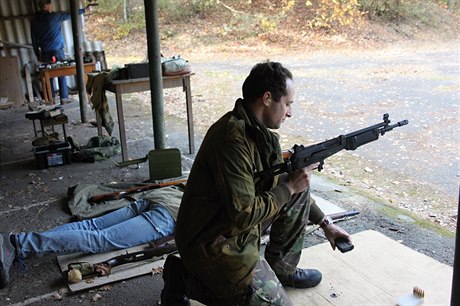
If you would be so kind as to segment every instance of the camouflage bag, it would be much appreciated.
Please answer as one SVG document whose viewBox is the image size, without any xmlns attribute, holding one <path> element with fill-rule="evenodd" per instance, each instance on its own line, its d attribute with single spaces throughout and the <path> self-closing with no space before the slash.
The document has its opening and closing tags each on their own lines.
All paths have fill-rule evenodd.
<svg viewBox="0 0 460 306">
<path fill-rule="evenodd" d="M 96 136 L 91 138 L 86 146 L 78 146 L 74 140 L 70 137 L 68 137 L 68 141 L 71 145 L 73 151 L 72 154 L 72 161 L 89 162 L 94 162 L 108 159 L 113 156 L 117 155 L 121 153 L 121 145 L 118 139 L 114 137 L 108 136 Z"/>
</svg>

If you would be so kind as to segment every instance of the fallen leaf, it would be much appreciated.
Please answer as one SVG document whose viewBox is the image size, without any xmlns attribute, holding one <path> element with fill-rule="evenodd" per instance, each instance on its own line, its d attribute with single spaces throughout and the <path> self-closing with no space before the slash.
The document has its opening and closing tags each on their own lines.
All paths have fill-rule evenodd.
<svg viewBox="0 0 460 306">
<path fill-rule="evenodd" d="M 111 274 L 111 269 L 110 265 L 101 263 L 99 263 L 94 265 L 94 271 L 98 273 L 102 276 L 106 276 Z"/>
<path fill-rule="evenodd" d="M 62 296 L 60 294 L 56 293 L 54 293 L 53 296 L 54 301 L 58 301 L 62 300 Z"/>
<path fill-rule="evenodd" d="M 101 298 L 102 300 L 102 296 L 99 294 L 97 293 L 92 297 L 91 302 L 96 302 L 100 300 Z"/>
<path fill-rule="evenodd" d="M 58 294 L 62 294 L 60 295 L 67 293 L 68 292 L 67 288 L 60 288 L 58 292 L 60 293 Z"/>
<path fill-rule="evenodd" d="M 109 291 L 113 288 L 112 287 L 111 285 L 105 285 L 101 287 L 97 290 L 102 291 Z"/>
<path fill-rule="evenodd" d="M 158 268 L 153 268 L 152 271 L 152 275 L 154 275 L 159 274 L 163 272 L 163 267 L 156 267 Z"/>
</svg>

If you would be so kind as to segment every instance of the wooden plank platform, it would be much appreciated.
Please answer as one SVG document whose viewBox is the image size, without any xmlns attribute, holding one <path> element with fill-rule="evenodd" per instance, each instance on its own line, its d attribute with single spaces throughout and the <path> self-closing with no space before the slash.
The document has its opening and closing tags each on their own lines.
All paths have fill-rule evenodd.
<svg viewBox="0 0 460 306">
<path fill-rule="evenodd" d="M 353 235 L 354 250 L 345 254 L 332 250 L 328 242 L 308 248 L 303 250 L 299 268 L 317 268 L 324 274 L 321 284 L 314 288 L 308 289 L 288 289 L 288 293 L 296 306 L 309 305 L 335 305 L 339 306 L 352 305 L 396 305 L 397 298 L 412 293 L 412 288 L 416 286 L 425 291 L 424 305 L 450 305 L 450 297 L 453 269 L 449 266 L 441 263 L 427 256 L 417 252 L 375 231 L 369 230 Z M 110 276 L 96 278 L 90 283 L 83 281 L 77 284 L 69 284 L 70 291 L 78 291 L 133 277 L 150 273 L 164 264 L 164 259 L 158 257 L 156 261 L 144 262 L 114 268 Z M 148 245 L 144 245 L 124 250 L 92 255 L 76 254 L 58 256 L 58 262 L 62 271 L 67 270 L 67 265 L 72 262 L 79 261 L 99 262 L 123 253 L 139 251 Z M 193 300 L 192 305 L 202 305 Z"/>
<path fill-rule="evenodd" d="M 414 285 L 425 291 L 424 305 L 450 305 L 450 297 L 453 271 L 452 267 L 441 263 L 427 256 L 417 252 L 375 231 L 369 230 L 353 235 L 354 250 L 343 254 L 338 251 L 332 251 L 328 242 L 303 250 L 299 268 L 317 268 L 323 273 L 323 279 L 320 285 L 312 289 L 294 290 L 287 291 L 296 306 L 309 305 L 395 305 L 398 298 L 411 293 Z"/>
</svg>

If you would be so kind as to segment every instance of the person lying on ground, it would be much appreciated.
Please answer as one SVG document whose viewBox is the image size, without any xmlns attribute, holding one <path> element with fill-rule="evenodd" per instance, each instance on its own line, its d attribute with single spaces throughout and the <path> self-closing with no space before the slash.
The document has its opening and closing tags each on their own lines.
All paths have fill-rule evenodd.
<svg viewBox="0 0 460 306">
<path fill-rule="evenodd" d="M 0 289 L 8 286 L 10 269 L 14 260 L 22 261 L 29 256 L 50 253 L 64 254 L 81 252 L 88 253 L 100 253 L 132 247 L 172 235 L 174 231 L 179 201 L 172 199 L 181 195 L 182 191 L 178 194 L 174 187 L 165 187 L 166 193 L 169 189 L 171 193 L 170 201 L 156 202 L 145 198 L 139 199 L 127 206 L 123 207 L 104 215 L 90 219 L 61 225 L 46 231 L 40 232 L 8 233 L 0 233 Z"/>
</svg>

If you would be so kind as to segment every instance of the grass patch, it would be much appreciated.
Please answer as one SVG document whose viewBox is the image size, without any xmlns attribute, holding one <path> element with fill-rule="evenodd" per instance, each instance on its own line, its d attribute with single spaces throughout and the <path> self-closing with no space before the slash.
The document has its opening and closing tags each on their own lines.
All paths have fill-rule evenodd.
<svg viewBox="0 0 460 306">
<path fill-rule="evenodd" d="M 365 197 L 376 204 L 376 208 L 383 207 L 386 214 L 393 218 L 400 214 L 409 216 L 415 220 L 417 225 L 424 228 L 430 228 L 443 235 L 448 237 L 452 237 L 454 230 L 450 221 L 449 214 L 451 208 L 444 205 L 446 203 L 450 203 L 450 199 L 443 194 L 438 194 L 428 185 L 419 183 L 413 179 L 403 177 L 400 173 L 381 169 L 378 165 L 370 163 L 364 159 L 348 154 L 344 154 L 339 157 L 333 156 L 325 161 L 327 162 L 321 175 L 331 181 L 338 185 L 344 186 L 357 195 Z M 438 215 L 442 225 L 437 223 L 428 215 L 433 214 Z M 370 173 L 367 173 L 363 170 L 366 166 L 374 170 Z M 399 183 L 395 183 L 396 179 Z"/>
<path fill-rule="evenodd" d="M 388 204 L 385 200 L 369 191 L 367 191 L 354 184 L 345 186 L 352 192 L 360 196 L 364 197 L 368 199 L 376 205 L 373 208 L 376 212 L 389 218 L 394 220 L 398 220 L 398 215 L 403 215 L 411 218 L 415 221 L 414 224 L 421 228 L 428 229 L 433 231 L 445 237 L 451 238 L 455 238 L 455 232 L 449 229 L 433 222 L 416 215 L 416 213 Z M 344 185 L 344 181 L 335 176 L 326 174 L 321 172 L 320 173 L 316 172 L 315 175 L 321 176 L 338 185 Z"/>
<path fill-rule="evenodd" d="M 417 226 L 427 229 L 432 230 L 445 237 L 451 238 L 455 238 L 455 233 L 437 224 L 425 219 L 419 217 L 415 214 L 409 211 L 396 207 L 385 204 L 383 204 L 376 209 L 379 213 L 392 219 L 398 219 L 398 215 L 403 215 L 412 218 Z"/>
</svg>

